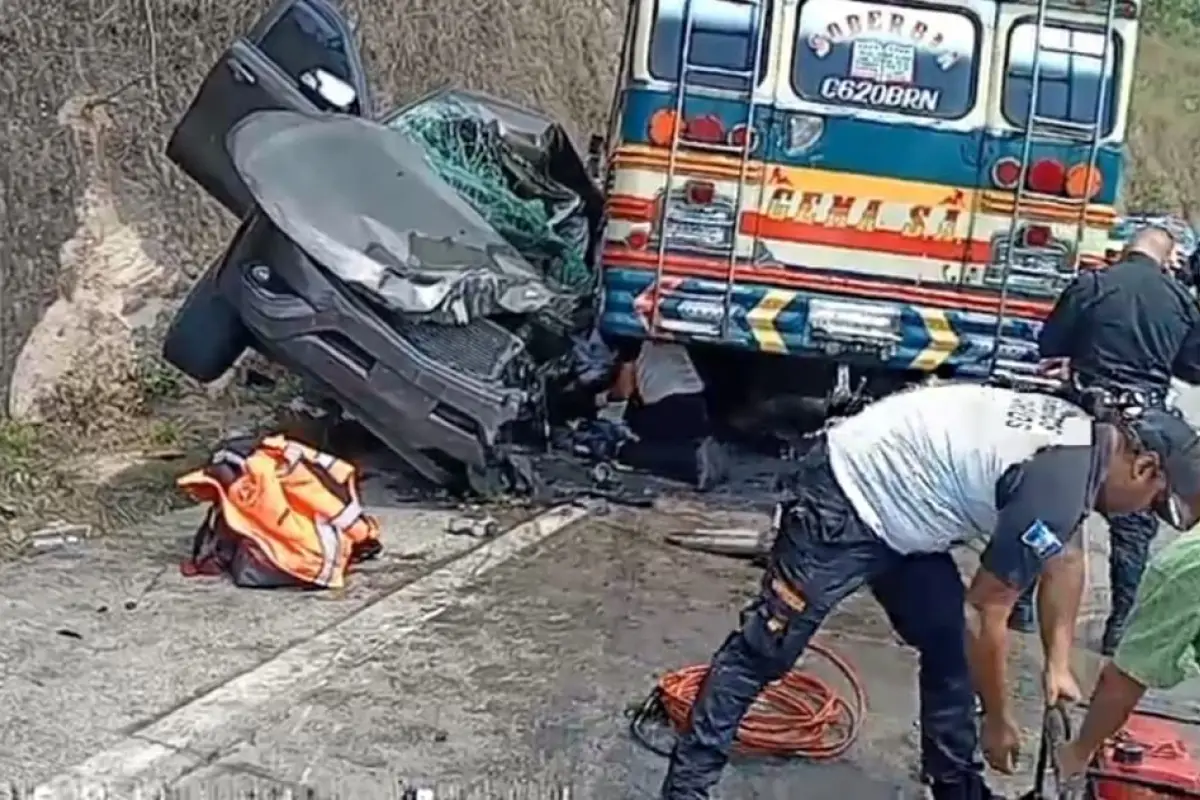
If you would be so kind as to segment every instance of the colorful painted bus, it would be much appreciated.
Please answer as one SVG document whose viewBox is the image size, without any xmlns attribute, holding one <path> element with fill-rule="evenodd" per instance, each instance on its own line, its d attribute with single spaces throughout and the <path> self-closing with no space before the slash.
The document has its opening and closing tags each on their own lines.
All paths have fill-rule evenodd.
<svg viewBox="0 0 1200 800">
<path fill-rule="evenodd" d="M 929 375 L 983 380 L 1031 373 L 1036 362 L 1036 333 L 1058 294 L 1078 269 L 1103 266 L 1120 185 L 1140 8 L 1130 0 L 633 0 L 606 150 L 607 233 L 602 255 L 602 330 L 611 335 L 708 343 L 811 360 L 810 366 L 834 365 L 842 386 L 848 370 L 907 380 Z"/>
</svg>

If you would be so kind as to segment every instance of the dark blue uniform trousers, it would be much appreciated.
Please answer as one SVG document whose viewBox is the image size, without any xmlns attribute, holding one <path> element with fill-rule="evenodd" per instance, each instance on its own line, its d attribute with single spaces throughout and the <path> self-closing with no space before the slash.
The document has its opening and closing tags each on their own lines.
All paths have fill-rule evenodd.
<svg viewBox="0 0 1200 800">
<path fill-rule="evenodd" d="M 989 797 L 981 776 L 973 692 L 966 658 L 963 584 L 949 553 L 903 556 L 887 546 L 860 520 L 834 479 L 823 441 L 806 458 L 798 475 L 797 500 L 786 509 L 760 596 L 743 611 L 740 629 L 728 637 L 712 659 L 709 674 L 693 706 L 690 728 L 677 740 L 662 791 L 664 800 L 706 799 L 725 766 L 741 720 L 763 687 L 785 674 L 804 651 L 815 631 L 839 602 L 864 585 L 868 586 L 900 636 L 919 652 L 919 678 L 922 770 L 932 782 L 937 800 L 976 800 Z"/>
</svg>

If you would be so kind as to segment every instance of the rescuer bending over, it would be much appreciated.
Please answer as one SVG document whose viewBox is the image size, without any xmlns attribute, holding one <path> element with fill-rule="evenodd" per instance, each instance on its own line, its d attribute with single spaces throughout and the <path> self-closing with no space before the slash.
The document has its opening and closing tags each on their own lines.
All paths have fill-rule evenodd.
<svg viewBox="0 0 1200 800">
<path fill-rule="evenodd" d="M 918 650 L 922 765 L 936 800 L 983 800 L 994 797 L 984 781 L 978 748 L 993 768 L 1012 773 L 1020 741 L 1006 686 L 1007 619 L 1021 591 L 1042 574 L 1039 598 L 1045 655 L 1044 686 L 1048 703 L 1079 696 L 1067 664 L 1083 582 L 1083 560 L 1075 533 L 1092 508 L 1125 514 L 1149 508 L 1178 489 L 1189 498 L 1197 468 L 1194 454 L 1177 444 L 1192 435 L 1183 421 L 1155 409 L 1122 426 L 1095 420 L 1073 405 L 1055 397 L 976 385 L 958 384 L 917 389 L 885 398 L 830 429 L 800 464 L 794 501 L 786 505 L 760 595 L 743 613 L 740 628 L 718 649 L 692 711 L 689 728 L 676 743 L 661 794 L 667 800 L 704 799 L 720 777 L 741 720 L 762 688 L 791 669 L 829 612 L 864 584 L 871 590 L 901 638 Z M 971 539 L 986 543 L 972 585 L 965 591 L 950 549 Z M 983 700 L 982 736 L 977 729 L 973 685 Z"/>
<path fill-rule="evenodd" d="M 1108 269 L 1082 271 L 1062 293 L 1039 336 L 1040 352 L 1052 368 L 1061 369 L 1068 363 L 1077 389 L 1102 392 L 1113 404 L 1166 408 L 1172 376 L 1191 383 L 1200 383 L 1200 309 L 1186 288 L 1167 271 L 1177 246 L 1171 234 L 1162 228 L 1150 227 L 1137 231 L 1120 260 Z M 1111 608 L 1100 647 L 1104 655 L 1111 655 L 1119 642 L 1158 526 L 1153 514 L 1147 512 L 1109 516 Z M 1011 620 L 1013 629 L 1033 630 L 1033 603 L 1031 590 L 1022 597 Z"/>
<path fill-rule="evenodd" d="M 1190 532 L 1168 545 L 1149 562 L 1122 640 L 1110 662 L 1102 669 L 1077 738 L 1059 748 L 1058 759 L 1061 780 L 1081 776 L 1098 748 L 1124 726 L 1147 689 L 1169 689 L 1200 673 L 1197 657 L 1200 652 L 1200 535 Z M 1186 531 L 1195 525 L 1200 507 L 1200 473 L 1195 465 L 1200 441 L 1183 422 L 1174 419 L 1163 426 L 1143 426 L 1136 434 L 1144 451 L 1154 456 L 1171 476 L 1170 491 L 1164 491 L 1158 502 L 1172 527 Z"/>
</svg>

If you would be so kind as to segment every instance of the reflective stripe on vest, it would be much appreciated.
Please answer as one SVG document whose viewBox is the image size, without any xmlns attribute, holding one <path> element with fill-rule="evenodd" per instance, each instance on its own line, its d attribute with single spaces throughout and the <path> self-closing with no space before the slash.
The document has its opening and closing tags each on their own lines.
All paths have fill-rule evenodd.
<svg viewBox="0 0 1200 800">
<path fill-rule="evenodd" d="M 341 553 L 341 534 L 332 524 L 316 519 L 315 526 L 323 551 L 323 560 L 321 570 L 313 582 L 318 586 L 327 587 L 332 583 L 337 574 L 337 570 Z"/>
<path fill-rule="evenodd" d="M 364 510 L 361 504 L 358 500 L 353 500 L 345 505 L 341 512 L 329 519 L 329 523 L 342 532 L 349 534 L 351 527 L 364 515 Z"/>
<path fill-rule="evenodd" d="M 294 468 L 299 461 L 306 458 L 326 470 L 336 482 L 344 484 L 351 480 L 355 473 L 354 468 L 346 462 L 332 455 L 276 435 L 263 440 L 260 446 L 282 451 L 286 462 L 290 468 Z"/>
</svg>

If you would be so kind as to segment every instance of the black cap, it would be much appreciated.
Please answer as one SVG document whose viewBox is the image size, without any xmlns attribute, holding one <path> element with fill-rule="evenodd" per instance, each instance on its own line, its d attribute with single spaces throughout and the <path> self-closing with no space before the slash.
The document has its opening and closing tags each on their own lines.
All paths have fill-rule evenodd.
<svg viewBox="0 0 1200 800">
<path fill-rule="evenodd" d="M 1167 492 L 1165 497 L 1154 505 L 1153 511 L 1166 523 L 1179 530 L 1189 530 L 1200 518 L 1200 437 L 1188 422 L 1174 413 L 1156 407 L 1125 411 L 1131 432 L 1136 436 L 1141 450 L 1158 454 L 1167 482 Z"/>
</svg>

